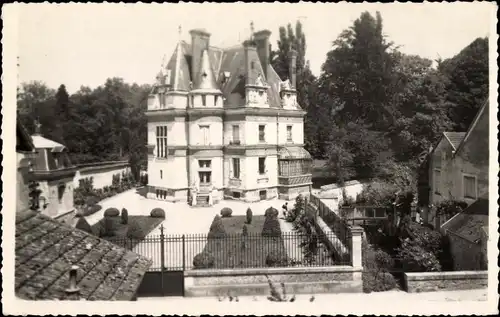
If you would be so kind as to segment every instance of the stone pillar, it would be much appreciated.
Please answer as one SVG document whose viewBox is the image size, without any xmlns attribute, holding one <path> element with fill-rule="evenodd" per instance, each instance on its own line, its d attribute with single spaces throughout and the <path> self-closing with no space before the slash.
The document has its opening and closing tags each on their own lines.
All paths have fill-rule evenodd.
<svg viewBox="0 0 500 317">
<path fill-rule="evenodd" d="M 362 268 L 362 241 L 363 233 L 364 231 L 362 227 L 358 226 L 354 226 L 350 228 L 351 234 L 351 239 L 352 243 L 351 248 L 351 256 L 352 266 L 356 268 Z"/>
</svg>

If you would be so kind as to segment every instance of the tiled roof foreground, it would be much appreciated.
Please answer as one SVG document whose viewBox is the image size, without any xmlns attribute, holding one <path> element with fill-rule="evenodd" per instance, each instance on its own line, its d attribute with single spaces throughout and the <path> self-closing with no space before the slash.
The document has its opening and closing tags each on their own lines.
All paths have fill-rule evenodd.
<svg viewBox="0 0 500 317">
<path fill-rule="evenodd" d="M 30 300 L 129 300 L 133 299 L 145 273 L 151 264 L 150 260 L 80 230 L 64 225 L 50 218 L 32 211 L 24 211 L 16 213 L 15 262 L 15 292 L 17 297 Z M 65 291 L 70 287 L 69 272 L 73 265 L 78 266 L 76 282 L 80 290 L 77 294 L 69 294 Z"/>
</svg>

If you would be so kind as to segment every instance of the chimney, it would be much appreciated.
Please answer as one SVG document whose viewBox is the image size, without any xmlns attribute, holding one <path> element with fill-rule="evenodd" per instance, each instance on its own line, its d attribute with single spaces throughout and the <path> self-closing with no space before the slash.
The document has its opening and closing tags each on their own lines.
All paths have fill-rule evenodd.
<svg viewBox="0 0 500 317">
<path fill-rule="evenodd" d="M 69 284 L 70 282 L 69 288 L 65 289 L 68 294 L 72 294 L 79 293 L 80 290 L 77 285 L 77 271 L 79 268 L 79 267 L 74 265 L 74 266 L 71 267 L 69 274 Z"/>
<path fill-rule="evenodd" d="M 251 61 L 250 52 L 252 51 L 256 51 L 257 49 L 254 42 L 251 40 L 247 40 L 243 42 L 245 58 L 245 74 L 246 78 L 245 84 L 250 84 L 250 85 L 254 84 L 258 74 L 252 60 Z"/>
<path fill-rule="evenodd" d="M 292 48 L 289 52 L 288 56 L 289 60 L 289 77 L 290 83 L 293 89 L 296 89 L 296 67 L 297 51 L 293 49 Z"/>
<path fill-rule="evenodd" d="M 191 80 L 193 81 L 199 76 L 197 76 L 200 69 L 201 62 L 202 58 L 202 54 L 205 49 L 208 49 L 209 45 L 210 33 L 202 29 L 195 29 L 190 31 L 191 37 L 192 56 L 191 69 Z"/>
<path fill-rule="evenodd" d="M 266 30 L 262 30 L 254 33 L 254 41 L 256 42 L 258 55 L 264 72 L 264 76 L 268 81 L 267 75 L 270 62 L 270 46 L 269 39 L 272 31 Z"/>
</svg>

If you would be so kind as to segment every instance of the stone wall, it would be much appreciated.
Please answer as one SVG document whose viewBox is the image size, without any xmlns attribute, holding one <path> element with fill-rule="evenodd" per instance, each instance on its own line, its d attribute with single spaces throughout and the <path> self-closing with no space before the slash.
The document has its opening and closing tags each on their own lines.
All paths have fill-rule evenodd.
<svg viewBox="0 0 500 317">
<path fill-rule="evenodd" d="M 462 290 L 487 288 L 488 280 L 487 271 L 460 271 L 456 272 L 433 272 L 411 273 L 404 273 L 405 287 L 407 292 L 425 292 L 449 290 Z"/>
<path fill-rule="evenodd" d="M 483 257 L 483 253 L 481 249 L 481 244 L 472 242 L 457 234 L 450 231 L 448 231 L 448 235 L 450 242 L 451 253 L 453 258 L 453 268 L 455 271 L 470 270 L 482 270 L 486 269 Z"/>
<path fill-rule="evenodd" d="M 266 274 L 276 288 L 281 292 L 281 283 L 284 283 L 286 291 L 289 296 L 293 294 L 328 293 L 339 293 L 362 292 L 362 288 L 361 269 L 350 267 L 352 266 L 333 266 L 335 267 L 281 268 L 237 269 L 215 270 L 193 270 L 185 272 L 185 296 L 214 296 L 231 294 L 240 296 L 249 295 L 268 295 L 270 290 Z"/>
</svg>

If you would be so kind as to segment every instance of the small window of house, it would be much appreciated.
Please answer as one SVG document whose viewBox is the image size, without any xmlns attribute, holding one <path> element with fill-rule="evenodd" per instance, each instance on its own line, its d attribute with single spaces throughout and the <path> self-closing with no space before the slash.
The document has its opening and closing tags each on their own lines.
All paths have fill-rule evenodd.
<svg viewBox="0 0 500 317">
<path fill-rule="evenodd" d="M 477 186 L 476 177 L 474 176 L 464 175 L 463 180 L 464 198 L 472 199 L 476 199 L 477 197 Z"/>
</svg>

